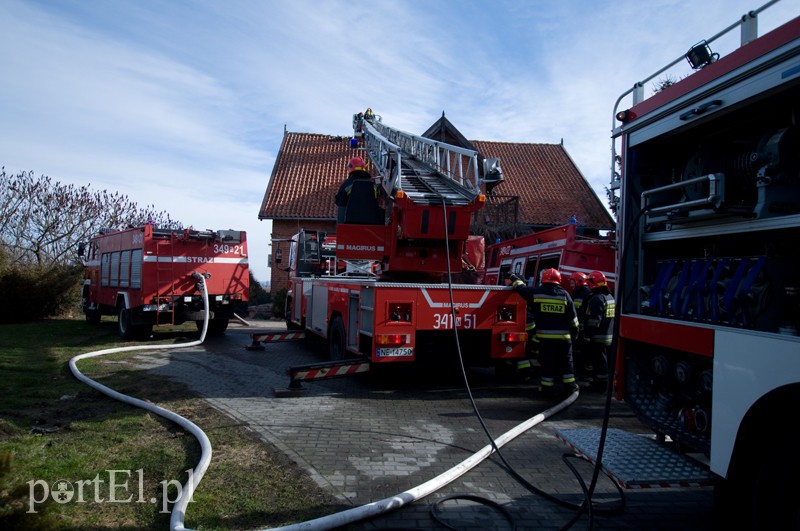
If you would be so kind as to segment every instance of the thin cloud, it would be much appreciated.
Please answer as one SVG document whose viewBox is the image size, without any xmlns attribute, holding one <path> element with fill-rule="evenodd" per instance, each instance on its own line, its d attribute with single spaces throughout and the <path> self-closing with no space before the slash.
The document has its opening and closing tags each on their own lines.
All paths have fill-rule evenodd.
<svg viewBox="0 0 800 531">
<path fill-rule="evenodd" d="M 61 180 L 124 192 L 141 205 L 152 204 L 195 226 L 246 229 L 250 235 L 251 264 L 258 277 L 266 280 L 269 223 L 257 221 L 258 210 L 286 127 L 291 131 L 348 135 L 352 114 L 370 106 L 391 125 L 419 134 L 443 113 L 470 139 L 542 143 L 564 142 L 569 153 L 602 199 L 610 173 L 610 137 L 612 104 L 631 85 L 757 6 L 749 0 L 709 0 L 700 7 L 690 0 L 539 2 L 374 1 L 366 4 L 338 1 L 164 3 L 156 0 L 55 3 L 4 1 L 0 5 L 5 30 L 0 35 L 0 68 L 5 74 L 0 90 L 0 159 L 8 171 L 32 170 Z M 796 15 L 796 2 L 784 0 L 759 17 L 761 34 Z M 735 46 L 738 35 L 712 46 L 723 55 Z"/>
</svg>

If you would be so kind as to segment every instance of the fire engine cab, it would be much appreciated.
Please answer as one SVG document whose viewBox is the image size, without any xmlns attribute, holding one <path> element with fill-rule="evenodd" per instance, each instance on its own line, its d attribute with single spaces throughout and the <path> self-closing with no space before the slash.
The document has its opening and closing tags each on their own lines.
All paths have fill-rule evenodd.
<svg viewBox="0 0 800 531">
<path fill-rule="evenodd" d="M 486 247 L 487 261 L 484 283 L 489 284 L 502 284 L 504 276 L 508 272 L 527 279 L 534 279 L 534 284 L 538 285 L 541 272 L 549 268 L 556 268 L 562 273 L 562 286 L 570 292 L 569 278 L 572 273 L 579 272 L 588 274 L 596 270 L 603 272 L 611 289 L 616 282 L 615 263 L 616 246 L 613 240 L 606 238 L 589 237 L 578 234 L 578 227 L 573 223 L 502 241 Z"/>
<path fill-rule="evenodd" d="M 647 467 L 650 486 L 715 483 L 720 518 L 733 522 L 736 528 L 797 529 L 800 521 L 800 424 L 796 410 L 800 400 L 800 167 L 800 17 L 758 38 L 756 32 L 757 15 L 775 2 L 748 13 L 726 30 L 741 29 L 742 46 L 721 58 L 711 51 L 711 41 L 702 41 L 685 54 L 696 72 L 645 99 L 642 81 L 616 102 L 633 93 L 633 105 L 625 110 L 614 109 L 614 167 L 611 188 L 618 191 L 619 268 L 617 290 L 617 392 L 671 450 L 656 459 L 637 452 L 631 438 L 614 440 L 617 434 L 607 433 L 622 463 Z M 666 463 L 678 455 L 694 455 L 701 470 L 697 475 L 652 476 L 653 470 L 666 474 Z M 566 435 L 574 446 L 590 445 L 590 433 Z"/>
<path fill-rule="evenodd" d="M 162 229 L 147 225 L 121 230 L 103 230 L 82 247 L 82 259 L 85 267 L 82 294 L 83 310 L 89 322 L 99 322 L 102 315 L 114 315 L 118 317 L 119 334 L 124 339 L 147 336 L 154 325 L 176 325 L 193 319 L 200 330 L 203 320 L 203 304 L 198 282 L 194 275 L 205 276 L 209 302 L 209 333 L 220 334 L 225 331 L 237 303 L 247 302 L 249 295 L 249 274 L 246 232 L 233 230 L 207 231 Z"/>
<path fill-rule="evenodd" d="M 365 359 L 374 364 L 443 360 L 455 355 L 458 347 L 468 363 L 491 364 L 524 357 L 527 335 L 524 330 L 525 301 L 506 287 L 451 283 L 452 275 L 461 274 L 469 232 L 470 214 L 484 205 L 477 153 L 387 127 L 378 117 L 355 116 L 354 121 L 353 157 L 367 155 L 371 163 L 372 181 L 363 181 L 366 192 L 359 200 L 355 188 L 337 223 L 335 237 L 316 231 L 303 230 L 292 238 L 290 290 L 287 299 L 286 325 L 291 329 L 301 329 L 327 340 L 331 360 L 337 361 L 347 356 Z M 500 171 L 496 162 L 485 169 Z"/>
</svg>

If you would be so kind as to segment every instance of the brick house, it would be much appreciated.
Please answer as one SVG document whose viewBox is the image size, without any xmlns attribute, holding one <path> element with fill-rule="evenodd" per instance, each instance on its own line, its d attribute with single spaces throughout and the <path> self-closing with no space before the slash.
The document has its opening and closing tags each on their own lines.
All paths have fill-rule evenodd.
<svg viewBox="0 0 800 531">
<path fill-rule="evenodd" d="M 568 223 L 570 216 L 575 216 L 580 229 L 587 235 L 614 228 L 613 220 L 561 144 L 540 144 L 482 141 L 468 141 L 443 115 L 421 136 L 476 150 L 482 159 L 494 157 L 500 160 L 505 180 L 488 195 L 487 206 L 476 214 L 471 233 L 485 235 L 490 242 L 496 237 L 506 238 Z M 259 213 L 259 219 L 272 219 L 271 289 L 274 293 L 288 286 L 289 239 L 302 228 L 317 229 L 335 233 L 336 208 L 333 200 L 341 182 L 346 176 L 346 165 L 350 158 L 364 153 L 350 148 L 348 137 L 318 134 L 285 132 L 284 136 Z"/>
</svg>

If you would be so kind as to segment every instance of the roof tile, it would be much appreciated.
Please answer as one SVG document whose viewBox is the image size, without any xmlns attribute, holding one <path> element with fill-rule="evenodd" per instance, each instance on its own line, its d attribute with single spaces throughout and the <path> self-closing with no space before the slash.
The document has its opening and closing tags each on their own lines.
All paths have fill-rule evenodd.
<svg viewBox="0 0 800 531">
<path fill-rule="evenodd" d="M 519 222 L 536 225 L 560 225 L 566 223 L 573 214 L 580 225 L 601 229 L 610 229 L 614 225 L 611 217 L 561 144 L 543 144 L 478 141 L 470 141 L 483 157 L 500 159 L 505 178 L 504 182 L 495 188 L 494 193 L 506 196 L 519 196 Z M 336 212 L 334 198 L 340 184 L 346 177 L 346 164 L 350 158 L 364 153 L 350 148 L 348 138 L 327 135 L 286 132 L 259 213 L 260 219 L 335 219 Z"/>
</svg>

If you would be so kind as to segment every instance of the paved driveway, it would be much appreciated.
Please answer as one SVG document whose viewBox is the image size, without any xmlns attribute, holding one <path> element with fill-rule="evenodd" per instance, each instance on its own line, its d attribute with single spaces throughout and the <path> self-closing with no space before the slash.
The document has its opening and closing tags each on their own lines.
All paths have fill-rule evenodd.
<svg viewBox="0 0 800 531">
<path fill-rule="evenodd" d="M 349 505 L 357 506 L 406 491 L 436 476 L 483 448 L 489 442 L 470 404 L 466 390 L 458 378 L 405 372 L 393 378 L 365 375 L 305 384 L 303 397 L 274 398 L 273 388 L 289 384 L 284 371 L 288 366 L 325 361 L 325 349 L 310 342 L 285 342 L 269 344 L 264 351 L 246 351 L 252 329 L 233 324 L 227 334 L 195 349 L 140 355 L 141 366 L 189 385 L 218 409 L 245 425 L 292 458 L 324 488 Z M 353 525 L 347 529 L 447 529 L 430 517 L 431 503 L 454 494 L 477 495 L 495 501 L 509 511 L 518 529 L 557 529 L 570 519 L 572 512 L 526 490 L 506 472 L 494 456 L 433 495 L 381 517 Z M 584 392 L 570 408 L 517 438 L 501 450 L 513 468 L 540 489 L 578 503 L 581 489 L 561 457 L 568 449 L 553 435 L 557 428 L 600 427 L 602 396 Z M 626 491 L 626 509 L 621 516 L 595 518 L 595 529 L 636 529 L 687 530 L 711 528 L 712 491 L 707 488 Z M 470 371 L 471 389 L 488 430 L 496 437 L 552 405 L 533 396 L 529 385 L 498 383 L 490 370 Z M 471 502 L 447 501 L 439 507 L 456 529 L 511 529 L 499 513 Z M 646 432 L 622 403 L 613 406 L 610 426 Z M 598 492 L 610 500 L 615 492 L 607 480 L 601 480 Z M 282 323 L 260 321 L 258 331 L 270 329 L 285 331 Z M 588 483 L 592 468 L 574 459 Z M 575 528 L 586 528 L 585 515 Z"/>
</svg>

